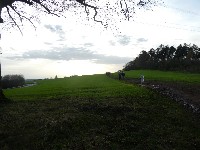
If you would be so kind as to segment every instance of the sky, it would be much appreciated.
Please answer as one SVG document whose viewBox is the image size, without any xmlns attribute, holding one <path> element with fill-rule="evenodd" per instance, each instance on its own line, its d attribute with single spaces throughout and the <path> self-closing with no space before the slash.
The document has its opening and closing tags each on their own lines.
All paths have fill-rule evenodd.
<svg viewBox="0 0 200 150">
<path fill-rule="evenodd" d="M 13 28 L 7 29 L 0 28 L 1 38 L 0 43 L 1 53 L 0 58 L 2 66 L 2 75 L 13 74 L 22 74 L 27 79 L 35 79 L 54 78 L 56 75 L 61 78 L 73 75 L 81 75 L 102 74 L 106 72 L 115 72 L 123 68 L 124 65 L 139 55 L 142 50 L 148 51 L 152 48 L 156 48 L 161 44 L 172 46 L 177 46 L 184 43 L 190 44 L 197 44 L 200 48 L 200 12 L 199 8 L 200 4 L 200 0 L 163 0 L 164 3 L 154 6 L 150 9 L 136 9 L 136 12 L 131 21 L 124 20 L 120 21 L 121 16 L 119 17 L 115 16 L 110 18 L 108 28 L 104 28 L 101 23 L 95 22 L 91 19 L 88 21 L 83 9 L 81 14 L 77 15 L 70 11 L 64 13 L 65 17 L 60 17 L 48 15 L 40 15 L 40 23 L 34 22 L 36 29 L 29 23 L 25 22 L 22 28 L 23 36 L 21 34 L 18 30 Z"/>
</svg>

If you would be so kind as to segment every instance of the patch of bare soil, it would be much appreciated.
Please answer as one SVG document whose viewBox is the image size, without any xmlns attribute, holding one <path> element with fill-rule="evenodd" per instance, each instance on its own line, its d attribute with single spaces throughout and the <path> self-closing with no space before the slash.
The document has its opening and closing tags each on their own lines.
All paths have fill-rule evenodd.
<svg viewBox="0 0 200 150">
<path fill-rule="evenodd" d="M 169 82 L 165 82 L 150 80 L 146 80 L 142 85 L 155 91 L 161 94 L 162 95 L 172 99 L 183 105 L 188 109 L 192 110 L 195 113 L 199 115 L 200 115 L 200 85 L 194 84 L 185 83 Z M 141 85 L 140 80 L 138 79 L 125 79 L 125 82 Z"/>
</svg>

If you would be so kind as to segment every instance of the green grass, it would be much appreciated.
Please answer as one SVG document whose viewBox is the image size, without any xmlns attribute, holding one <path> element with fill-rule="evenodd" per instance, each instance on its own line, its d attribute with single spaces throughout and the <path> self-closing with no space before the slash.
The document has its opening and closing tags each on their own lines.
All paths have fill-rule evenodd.
<svg viewBox="0 0 200 150">
<path fill-rule="evenodd" d="M 0 149 L 59 149 L 140 149 L 200 149 L 200 132 L 199 119 L 179 105 L 175 102 L 166 98 L 161 97 L 152 91 L 136 85 L 126 84 L 110 78 L 104 75 L 87 76 L 61 79 L 51 80 L 46 80 L 38 81 L 37 85 L 32 87 L 4 90 L 4 94 L 13 101 L 0 104 Z"/>
<path fill-rule="evenodd" d="M 121 97 L 125 96 L 143 94 L 141 93 L 147 92 L 143 89 L 140 89 L 140 88 L 124 84 L 117 81 L 111 79 L 104 75 L 95 75 L 91 76 L 88 76 L 76 77 L 60 79 L 52 80 L 46 80 L 38 81 L 36 86 L 21 88 L 4 90 L 5 95 L 9 98 L 13 100 L 36 100 L 63 97 L 81 97 L 90 98 L 90 97 L 94 98 L 117 97 Z"/>
<path fill-rule="evenodd" d="M 200 74 L 185 73 L 179 72 L 164 71 L 152 70 L 133 70 L 129 71 L 126 71 L 126 77 L 129 78 L 140 78 L 140 75 L 144 75 L 145 79 L 151 80 L 168 81 L 182 82 L 191 83 L 200 84 Z M 118 75 L 116 74 L 115 74 L 116 76 Z"/>
</svg>

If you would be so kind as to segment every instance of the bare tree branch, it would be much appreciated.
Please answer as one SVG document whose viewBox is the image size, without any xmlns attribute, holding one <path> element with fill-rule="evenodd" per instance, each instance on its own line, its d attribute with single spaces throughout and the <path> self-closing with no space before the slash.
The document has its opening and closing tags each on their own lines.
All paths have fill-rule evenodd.
<svg viewBox="0 0 200 150">
<path fill-rule="evenodd" d="M 96 17 L 98 13 L 97 11 L 97 7 L 95 10 L 94 8 L 95 13 L 94 17 L 93 15 L 94 21 L 99 22 L 102 24 L 104 23 L 101 21 L 96 20 Z"/>
<path fill-rule="evenodd" d="M 15 13 L 19 16 L 21 23 L 23 18 L 24 18 L 30 22 L 33 26 L 35 29 L 36 31 L 36 27 L 31 20 L 32 19 L 25 17 L 27 16 L 22 15 L 18 12 L 17 12 L 15 8 L 11 5 L 12 6 L 10 6 Z"/>
<path fill-rule="evenodd" d="M 19 26 L 14 19 L 10 13 L 9 7 L 7 5 L 6 7 L 7 11 L 9 16 L 17 27 L 22 35 L 23 35 L 23 34 Z"/>
<path fill-rule="evenodd" d="M 101 22 L 99 23 L 103 24 L 103 22 L 98 20 L 96 20 L 96 17 L 98 13 L 97 9 L 99 8 L 85 3 L 85 0 L 76 0 L 77 2 L 86 7 L 85 8 L 86 13 L 88 13 L 86 10 L 87 7 L 94 9 L 95 13 L 93 17 L 94 21 L 97 22 Z"/>
<path fill-rule="evenodd" d="M 78 10 L 76 9 L 84 7 L 88 18 L 91 12 L 92 16 L 90 19 L 92 19 L 96 22 L 100 23 L 106 27 L 109 25 L 112 27 L 116 27 L 116 18 L 113 16 L 120 16 L 119 20 L 120 20 L 124 19 L 129 21 L 134 16 L 136 7 L 143 8 L 147 8 L 147 9 L 151 8 L 151 5 L 154 5 L 162 0 L 159 1 L 157 0 L 105 0 L 99 1 L 101 0 L 0 0 L 0 23 L 4 23 L 5 22 L 2 17 L 2 9 L 5 8 L 7 9 L 7 14 L 8 14 L 7 18 L 11 18 L 12 22 L 17 26 L 18 30 L 21 26 L 17 25 L 18 21 L 15 17 L 16 13 L 19 18 L 23 26 L 23 20 L 28 20 L 34 27 L 35 29 L 35 25 L 33 23 L 33 19 L 37 18 L 35 13 L 30 13 L 29 15 L 27 9 L 23 8 L 19 10 L 18 7 L 13 6 L 15 5 L 24 6 L 18 3 L 14 4 L 16 2 L 21 2 L 25 5 L 28 5 L 36 9 L 36 11 L 41 12 L 39 11 L 44 12 L 48 14 L 54 15 L 58 17 L 63 16 L 64 18 L 63 12 L 70 9 L 70 8 L 74 8 L 75 15 L 77 15 Z M 11 13 L 9 9 L 10 8 L 12 9 Z M 6 20 L 6 24 L 8 21 L 10 20 Z M 14 14 L 12 13 L 14 10 Z"/>
<path fill-rule="evenodd" d="M 34 0 L 33 1 L 40 5 L 50 14 L 54 15 L 58 17 L 61 17 L 59 15 L 54 13 L 48 8 L 43 4 L 41 3 L 43 2 L 41 2 L 37 0 L 38 1 Z"/>
</svg>

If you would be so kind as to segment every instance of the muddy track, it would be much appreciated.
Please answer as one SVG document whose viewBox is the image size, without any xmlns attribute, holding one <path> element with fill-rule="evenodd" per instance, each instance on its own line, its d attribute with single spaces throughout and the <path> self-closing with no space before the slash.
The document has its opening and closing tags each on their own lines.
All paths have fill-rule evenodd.
<svg viewBox="0 0 200 150">
<path fill-rule="evenodd" d="M 143 86 L 150 89 L 155 91 L 163 96 L 167 97 L 173 100 L 174 100 L 182 105 L 186 108 L 190 110 L 194 113 L 200 116 L 200 85 L 198 84 L 181 83 L 173 82 L 165 82 L 150 80 L 145 80 L 143 84 L 141 85 L 140 80 L 141 79 L 131 78 L 125 78 L 127 79 L 123 79 L 122 81 L 133 84 L 137 84 L 138 85 Z"/>
</svg>

